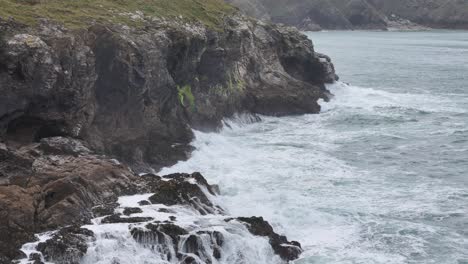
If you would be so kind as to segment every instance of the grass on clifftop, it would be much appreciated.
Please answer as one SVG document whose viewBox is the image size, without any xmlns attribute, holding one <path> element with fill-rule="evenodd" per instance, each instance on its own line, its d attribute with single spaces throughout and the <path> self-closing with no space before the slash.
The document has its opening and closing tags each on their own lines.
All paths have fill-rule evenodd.
<svg viewBox="0 0 468 264">
<path fill-rule="evenodd" d="M 0 0 L 0 17 L 4 19 L 13 18 L 19 22 L 32 26 L 37 24 L 39 18 L 46 18 L 63 24 L 72 28 L 80 28 L 85 27 L 94 21 L 100 23 L 120 23 L 129 25 L 138 26 L 142 22 L 130 17 L 140 11 L 146 16 L 162 18 L 171 18 L 180 16 L 184 19 L 190 21 L 199 21 L 208 26 L 216 29 L 221 24 L 223 15 L 235 12 L 235 9 L 231 6 L 226 4 L 221 0 Z"/>
</svg>

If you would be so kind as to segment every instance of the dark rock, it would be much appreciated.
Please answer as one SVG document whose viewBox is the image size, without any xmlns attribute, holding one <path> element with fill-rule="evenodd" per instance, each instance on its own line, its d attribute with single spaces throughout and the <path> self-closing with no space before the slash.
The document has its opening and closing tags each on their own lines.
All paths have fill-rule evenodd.
<svg viewBox="0 0 468 264">
<path fill-rule="evenodd" d="M 134 228 L 130 231 L 132 236 L 137 242 L 142 244 L 145 246 L 153 248 L 157 246 L 160 253 L 167 255 L 169 260 L 177 258 L 177 253 L 174 257 L 171 252 L 178 252 L 178 244 L 181 236 L 188 234 L 186 230 L 176 225 L 170 223 L 168 224 L 150 224 L 145 225 L 146 229 L 138 228 Z"/>
<path fill-rule="evenodd" d="M 19 255 L 18 249 L 23 244 L 34 239 L 34 234 L 44 231 L 68 225 L 89 223 L 90 219 L 94 217 L 91 208 L 98 204 L 107 204 L 116 201 L 118 196 L 135 193 L 138 177 L 125 167 L 105 158 L 90 154 L 74 156 L 69 154 L 57 155 L 46 155 L 38 144 L 33 144 L 19 149 L 0 149 L 0 178 L 9 184 L 0 185 L 0 233 L 5 235 L 0 236 L 0 253 L 12 259 Z"/>
<path fill-rule="evenodd" d="M 143 201 L 139 201 L 138 203 L 140 206 L 151 205 L 151 203 L 150 202 L 146 200 L 141 200 Z"/>
<path fill-rule="evenodd" d="M 241 222 L 246 223 L 249 231 L 253 234 L 259 236 L 265 236 L 269 238 L 269 241 L 275 253 L 279 255 L 283 259 L 289 261 L 294 260 L 298 258 L 302 252 L 302 249 L 300 243 L 295 241 L 288 241 L 286 237 L 276 234 L 270 224 L 261 217 L 239 217 L 235 219 Z M 227 219 L 228 222 L 233 219 Z"/>
<path fill-rule="evenodd" d="M 149 176 L 143 176 L 143 179 L 147 182 L 146 187 L 156 194 L 149 197 L 149 201 L 154 204 L 163 204 L 169 206 L 179 204 L 186 204 L 191 206 L 197 210 L 202 214 L 215 213 L 222 213 L 223 211 L 221 208 L 213 204 L 200 187 L 201 186 L 207 189 L 213 196 L 215 193 L 207 182 L 200 173 L 194 173 L 192 174 L 173 174 L 164 176 L 165 180 L 159 177 Z"/>
<path fill-rule="evenodd" d="M 122 216 L 118 214 L 114 214 L 109 216 L 108 216 L 103 219 L 102 219 L 101 223 L 107 224 L 108 223 L 134 223 L 147 222 L 153 220 L 153 218 L 151 217 L 122 217 Z"/>
<path fill-rule="evenodd" d="M 132 214 L 138 213 L 142 213 L 144 211 L 140 208 L 136 207 L 132 208 L 129 207 L 125 208 L 124 209 L 123 214 L 127 216 L 128 216 Z"/>
<path fill-rule="evenodd" d="M 94 236 L 93 232 L 89 230 L 73 226 L 69 227 L 63 228 L 50 239 L 44 242 L 38 243 L 37 250 L 41 252 L 46 260 L 59 264 L 79 264 L 81 259 L 87 253 L 87 241 L 93 238 Z"/>
<path fill-rule="evenodd" d="M 160 224 L 156 225 L 152 224 L 149 224 L 145 227 L 147 228 L 154 231 L 159 231 L 168 235 L 177 242 L 180 236 L 188 234 L 188 232 L 184 229 L 179 226 L 176 225 L 171 223 L 166 223 L 168 224 Z"/>
<path fill-rule="evenodd" d="M 91 152 L 84 144 L 84 143 L 78 140 L 69 138 L 61 137 L 51 137 L 49 138 L 44 138 L 40 140 L 40 147 L 44 152 L 45 154 L 60 155 L 81 155 L 88 154 Z"/>
<path fill-rule="evenodd" d="M 74 31 L 43 22 L 41 30 L 32 29 L 26 34 L 13 24 L 6 23 L 5 30 L 12 33 L 4 40 L 3 55 L 4 70 L 0 73 L 0 84 L 2 96 L 0 112 L 0 137 L 10 146 L 21 146 L 53 137 L 80 138 L 91 150 L 114 156 L 138 170 L 167 166 L 187 157 L 192 148 L 189 144 L 193 137 L 190 125 L 202 129 L 218 129 L 222 119 L 237 113 L 247 112 L 276 115 L 314 113 L 319 111 L 317 100 L 326 96 L 322 91 L 325 76 L 320 62 L 315 55 L 311 41 L 303 37 L 300 32 L 279 26 L 255 23 L 250 19 L 236 14 L 226 18 L 221 32 L 207 29 L 195 24 L 191 29 L 173 22 L 161 27 L 160 22 L 151 22 L 145 30 L 115 26 L 95 25 L 86 30 Z M 188 87 L 185 92 L 194 97 L 189 106 L 181 99 L 182 87 Z M 60 142 L 44 143 L 48 151 L 63 150 Z M 295 74 L 289 74 L 292 64 Z M 288 57 L 284 58 L 284 51 L 288 51 Z M 290 60 L 286 66 L 284 59 Z M 76 152 L 76 148 L 66 150 Z M 294 66 L 294 61 L 301 62 Z"/>
<path fill-rule="evenodd" d="M 181 243 L 181 251 L 185 253 L 191 253 L 197 255 L 205 263 L 211 263 L 211 257 L 208 253 L 212 251 L 213 256 L 217 259 L 221 259 L 222 252 L 221 248 L 224 242 L 224 237 L 220 232 L 216 231 L 200 231 L 195 234 L 191 234 L 183 239 Z M 211 241 L 211 245 L 209 247 L 213 250 L 207 250 L 203 241 L 207 240 L 202 236 L 208 236 Z"/>
<path fill-rule="evenodd" d="M 179 257 L 181 260 L 180 264 L 202 264 L 198 262 L 195 258 L 191 256 L 188 256 L 181 254 L 180 253 Z"/>
<path fill-rule="evenodd" d="M 42 259 L 41 254 L 37 253 L 31 253 L 29 257 L 29 261 L 33 261 L 32 262 L 31 264 L 45 264 L 42 261 Z"/>
<path fill-rule="evenodd" d="M 223 19 L 222 31 L 213 30 L 195 22 L 188 27 L 175 21 L 146 21 L 147 26 L 142 28 L 95 24 L 87 29 L 68 29 L 45 20 L 35 28 L 0 19 L 0 32 L 7 32 L 0 44 L 0 173 L 0 257 L 12 260 L 20 254 L 18 249 L 23 243 L 34 240 L 33 234 L 69 225 L 87 224 L 93 216 L 110 214 L 112 207 L 90 210 L 97 205 L 115 203 L 118 196 L 149 190 L 154 193 L 150 202 L 170 205 L 179 204 L 191 205 L 202 213 L 222 213 L 222 209 L 211 203 L 199 186 L 203 186 L 213 195 L 217 192 L 199 174 L 167 176 L 165 182 L 160 178 L 138 177 L 127 166 L 138 172 L 152 168 L 157 169 L 187 158 L 192 148 L 190 144 L 193 137 L 191 127 L 203 130 L 215 130 L 221 126 L 223 118 L 239 113 L 278 115 L 316 113 L 321 109 L 317 100 L 328 97 L 324 84 L 335 79 L 330 62 L 315 54 L 312 42 L 295 29 L 258 22 L 236 13 Z M 130 221 L 121 217 L 110 216 L 108 221 Z M 107 158 L 104 154 L 121 160 Z"/>
<path fill-rule="evenodd" d="M 94 217 L 100 217 L 114 214 L 115 209 L 120 205 L 117 203 L 106 203 L 108 204 L 103 204 L 92 207 L 92 212 Z"/>
</svg>

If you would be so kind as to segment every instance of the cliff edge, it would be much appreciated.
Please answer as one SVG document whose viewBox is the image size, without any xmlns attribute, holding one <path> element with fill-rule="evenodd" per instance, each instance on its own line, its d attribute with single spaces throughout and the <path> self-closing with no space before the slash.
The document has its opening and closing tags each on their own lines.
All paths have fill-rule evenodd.
<svg viewBox="0 0 468 264">
<path fill-rule="evenodd" d="M 0 14 L 0 196 L 0 262 L 5 263 L 22 255 L 20 245 L 33 239 L 33 234 L 65 226 L 86 224 L 94 215 L 91 209 L 95 205 L 115 202 L 119 195 L 140 193 L 144 187 L 137 173 L 159 170 L 189 156 L 193 137 L 192 128 L 211 131 L 220 128 L 222 119 L 240 113 L 272 115 L 276 116 L 320 112 L 319 99 L 328 99 L 328 92 L 323 84 L 337 80 L 330 58 L 315 52 L 311 41 L 296 29 L 253 20 L 238 13 L 236 9 L 216 0 L 192 1 L 158 1 L 158 5 L 145 1 L 100 1 L 90 5 L 91 1 L 78 1 L 68 5 L 62 1 L 30 1 L 0 0 L 2 7 Z"/>
</svg>

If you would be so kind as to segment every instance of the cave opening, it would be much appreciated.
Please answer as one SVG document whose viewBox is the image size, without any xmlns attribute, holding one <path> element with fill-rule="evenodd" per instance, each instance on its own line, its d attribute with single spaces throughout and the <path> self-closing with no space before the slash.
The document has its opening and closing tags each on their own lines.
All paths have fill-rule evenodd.
<svg viewBox="0 0 468 264">
<path fill-rule="evenodd" d="M 35 142 L 39 142 L 43 138 L 53 137 L 58 136 L 65 136 L 66 134 L 63 129 L 64 125 L 59 122 L 51 121 L 45 121 L 41 119 L 36 117 L 31 117 L 23 116 L 9 122 L 7 128 L 6 133 L 5 140 L 8 145 L 15 146 L 20 146 L 29 144 Z"/>
</svg>

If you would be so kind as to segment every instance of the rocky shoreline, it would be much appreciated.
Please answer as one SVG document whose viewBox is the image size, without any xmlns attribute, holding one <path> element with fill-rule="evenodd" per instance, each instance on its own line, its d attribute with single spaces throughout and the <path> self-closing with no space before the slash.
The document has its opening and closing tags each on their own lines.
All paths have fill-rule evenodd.
<svg viewBox="0 0 468 264">
<path fill-rule="evenodd" d="M 188 158 L 191 152 L 192 128 L 213 131 L 221 127 L 222 119 L 240 113 L 275 115 L 319 113 L 318 99 L 328 99 L 329 94 L 324 85 L 337 79 L 330 58 L 314 51 L 312 42 L 294 28 L 260 22 L 236 13 L 223 19 L 222 30 L 212 29 L 199 23 L 141 17 L 144 27 L 131 27 L 123 25 L 95 24 L 87 28 L 71 29 L 49 20 L 43 20 L 35 27 L 23 25 L 13 20 L 0 20 L 2 36 L 0 49 L 0 198 L 0 263 L 8 263 L 26 257 L 30 263 L 40 263 L 45 260 L 57 263 L 78 263 L 87 250 L 86 242 L 95 239 L 94 233 L 80 227 L 99 218 L 99 224 L 138 225 L 129 231 L 137 242 L 158 243 L 160 237 L 170 237 L 172 246 L 183 237 L 192 242 L 190 249 L 196 247 L 196 238 L 186 238 L 195 231 L 178 225 L 176 220 L 161 221 L 145 215 L 145 210 L 156 205 L 190 207 L 200 215 L 216 215 L 234 224 L 243 223 L 251 234 L 266 237 L 275 253 L 286 261 L 298 258 L 301 245 L 275 233 L 269 224 L 260 217 L 229 219 L 224 210 L 206 197 L 206 189 L 211 196 L 217 193 L 216 187 L 209 185 L 201 175 L 139 176 L 141 172 L 154 173 L 163 167 Z M 151 197 L 131 208 L 119 208 L 119 197 L 152 192 Z M 37 251 L 25 256 L 20 246 L 35 240 L 35 234 L 56 230 L 54 235 L 36 245 Z M 196 257 L 183 255 L 178 248 L 166 249 L 174 253 L 171 258 L 187 263 L 198 263 Z M 220 247 L 223 240 L 215 232 L 208 234 L 214 242 L 210 249 L 215 258 L 222 253 L 212 251 Z M 195 252 L 200 259 L 208 253 Z"/>
</svg>

